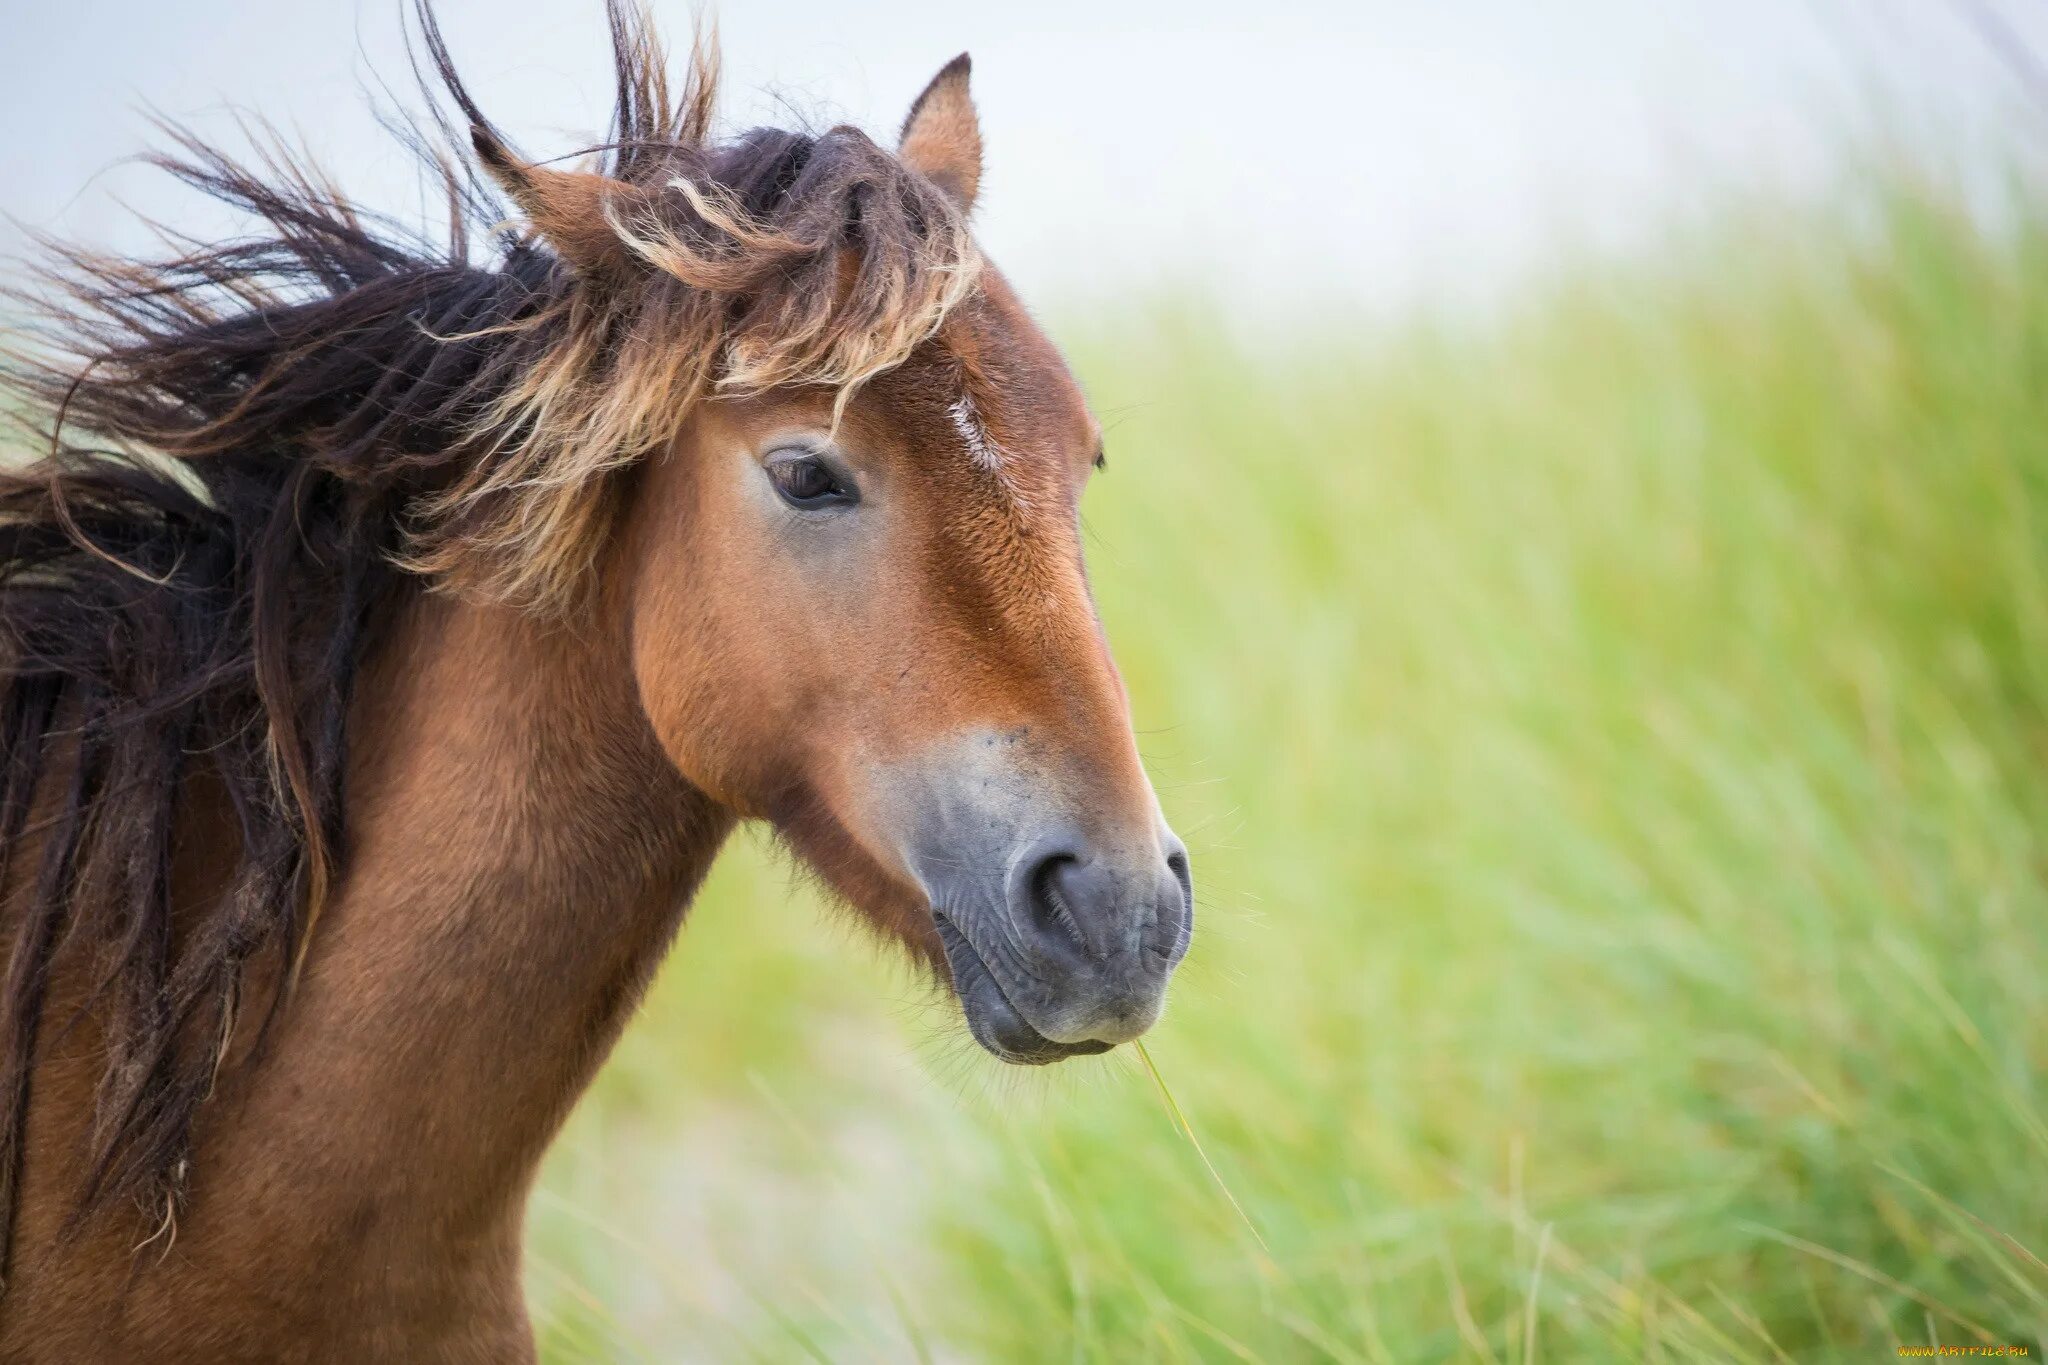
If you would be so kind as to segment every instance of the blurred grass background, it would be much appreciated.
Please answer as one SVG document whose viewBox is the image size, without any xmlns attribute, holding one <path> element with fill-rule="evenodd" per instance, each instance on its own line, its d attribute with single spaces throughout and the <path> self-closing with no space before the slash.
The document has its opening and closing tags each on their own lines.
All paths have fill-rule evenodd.
<svg viewBox="0 0 2048 1365">
<path fill-rule="evenodd" d="M 2048 1344 L 2048 456 L 2048 205 L 2020 187 L 1994 212 L 1961 213 L 1953 187 L 1888 170 L 1822 208 L 1734 198 L 1651 260 L 1567 264 L 1500 315 L 1250 338 L 1198 307 L 1166 306 L 1056 325 L 1110 430 L 1110 466 L 1086 499 L 1093 577 L 1165 807 L 1195 852 L 1199 933 L 1152 1053 L 1267 1249 L 1239 1221 L 1128 1052 L 1023 1075 L 977 1056 L 949 1016 L 754 841 L 725 858 L 643 1013 L 549 1162 L 531 1217 L 530 1283 L 549 1360 L 1872 1361 L 1908 1343 Z"/>
</svg>

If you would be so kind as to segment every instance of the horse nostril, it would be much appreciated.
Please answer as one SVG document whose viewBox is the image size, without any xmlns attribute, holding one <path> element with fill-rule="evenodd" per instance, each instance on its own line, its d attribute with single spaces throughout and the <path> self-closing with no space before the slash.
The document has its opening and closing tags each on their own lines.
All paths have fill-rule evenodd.
<svg viewBox="0 0 2048 1365">
<path fill-rule="evenodd" d="M 1065 875 L 1078 867 L 1078 860 L 1071 854 L 1055 854 L 1045 858 L 1029 876 L 1026 910 L 1031 924 L 1041 939 L 1063 941 L 1085 956 L 1089 950 L 1088 940 L 1082 928 L 1075 904 L 1063 882 Z"/>
<path fill-rule="evenodd" d="M 1153 944 L 1155 953 L 1171 967 L 1185 954 L 1192 934 L 1194 910 L 1191 870 L 1185 848 L 1175 841 L 1175 846 L 1167 856 L 1166 863 L 1178 890 L 1178 904 L 1173 911 L 1162 917 L 1162 926 L 1167 930 L 1164 941 Z"/>
</svg>

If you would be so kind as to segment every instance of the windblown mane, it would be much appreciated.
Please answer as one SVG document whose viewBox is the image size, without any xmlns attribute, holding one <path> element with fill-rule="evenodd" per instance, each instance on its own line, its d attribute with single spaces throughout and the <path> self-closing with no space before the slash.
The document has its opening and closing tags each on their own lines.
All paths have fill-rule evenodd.
<svg viewBox="0 0 2048 1365">
<path fill-rule="evenodd" d="M 107 1051 L 79 1216 L 126 1196 L 167 1217 L 183 1194 L 192 1122 L 232 1039 L 247 967 L 266 958 L 287 984 L 347 845 L 342 816 L 352 673 L 397 595 L 431 585 L 557 611 L 586 587 L 618 498 L 616 473 L 666 442 L 705 396 L 796 383 L 850 388 L 902 360 L 972 285 L 977 260 L 960 213 L 940 191 L 854 129 L 712 137 L 714 61 L 701 46 L 673 99 L 658 42 L 624 0 L 611 0 L 617 108 L 594 175 L 525 167 L 470 100 L 424 2 L 418 14 L 432 114 L 395 126 L 447 193 L 445 238 L 363 211 L 276 139 L 242 162 L 182 131 L 158 166 L 252 216 L 254 235 L 219 246 L 165 231 L 168 260 L 117 260 L 45 241 L 50 259 L 9 295 L 31 314 L 0 375 L 45 456 L 0 478 L 0 876 L 10 954 L 0 992 L 0 1271 L 11 1231 L 47 984 L 59 945 L 83 946 Z M 225 893 L 172 919 L 170 879 L 178 811 L 199 783 L 223 792 L 235 828 Z M 507 187 L 528 225 L 515 229 L 491 182 Z M 568 186 L 601 187 L 581 214 Z"/>
</svg>

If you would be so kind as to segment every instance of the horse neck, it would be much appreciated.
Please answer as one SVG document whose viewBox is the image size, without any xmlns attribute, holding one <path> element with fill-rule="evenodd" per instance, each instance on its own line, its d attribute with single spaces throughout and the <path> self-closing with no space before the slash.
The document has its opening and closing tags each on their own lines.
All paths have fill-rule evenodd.
<svg viewBox="0 0 2048 1365">
<path fill-rule="evenodd" d="M 660 751 L 639 709 L 620 631 L 550 627 L 513 612 L 427 595 L 407 605 L 365 670 L 353 708 L 347 863 L 333 900 L 317 921 L 306 966 L 266 1058 L 250 1070 L 241 1102 L 223 1107 L 217 1139 L 237 1151 L 200 1153 L 199 1191 L 213 1174 L 232 1183 L 222 1203 L 262 1199 L 279 1172 L 319 1171 L 352 1210 L 373 1201 L 386 1248 L 410 1226 L 437 1248 L 468 1234 L 516 1237 L 517 1211 L 543 1149 L 615 1040 L 725 834 L 732 817 L 684 781 Z"/>
</svg>

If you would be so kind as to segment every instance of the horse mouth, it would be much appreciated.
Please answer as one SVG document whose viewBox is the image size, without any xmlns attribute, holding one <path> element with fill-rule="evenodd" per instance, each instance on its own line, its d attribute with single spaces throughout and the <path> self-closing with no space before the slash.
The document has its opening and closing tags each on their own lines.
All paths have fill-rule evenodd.
<svg viewBox="0 0 2048 1365">
<path fill-rule="evenodd" d="M 945 915 L 933 913 L 956 992 L 972 1035 L 982 1048 L 1005 1063 L 1024 1066 L 1045 1065 L 1075 1056 L 1100 1054 L 1115 1045 L 1093 1040 L 1071 1043 L 1057 1042 L 1042 1035 L 1016 1008 L 981 954 Z"/>
</svg>

